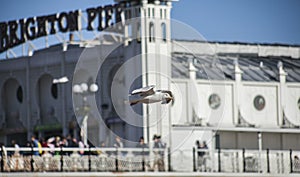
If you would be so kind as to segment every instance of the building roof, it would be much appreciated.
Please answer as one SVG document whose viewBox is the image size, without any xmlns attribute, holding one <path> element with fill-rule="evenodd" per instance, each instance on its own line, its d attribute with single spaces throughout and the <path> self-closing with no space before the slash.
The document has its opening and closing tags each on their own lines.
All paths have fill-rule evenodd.
<svg viewBox="0 0 300 177">
<path fill-rule="evenodd" d="M 172 40 L 172 51 L 179 53 L 191 53 L 199 55 L 206 55 L 227 54 L 231 54 L 238 55 L 236 54 L 246 55 L 250 55 L 263 57 L 274 56 L 281 56 L 293 58 L 300 59 L 300 45 L 274 44 L 251 43 L 229 42 L 213 42 L 205 41 L 183 40 Z"/>
<path fill-rule="evenodd" d="M 213 42 L 186 40 L 172 40 L 172 78 L 189 78 L 189 69 L 191 62 L 196 69 L 196 79 L 219 80 L 235 80 L 235 65 L 238 65 L 242 72 L 242 80 L 247 81 L 255 81 L 270 82 L 279 81 L 279 67 L 282 66 L 284 71 L 287 73 L 286 80 L 288 82 L 300 82 L 300 45 L 270 44 L 247 43 L 229 42 Z"/>
<path fill-rule="evenodd" d="M 279 65 L 283 66 L 285 72 L 287 72 L 287 76 L 286 78 L 287 82 L 300 82 L 300 59 L 294 59 L 290 57 L 270 56 L 266 57 L 243 54 L 227 54 L 205 55 L 200 55 L 188 53 L 172 52 L 172 78 L 189 78 L 189 62 L 192 62 L 196 68 L 196 79 L 221 80 L 235 80 L 235 64 L 238 63 L 239 67 L 243 71 L 242 76 L 242 80 L 249 81 L 261 81 L 266 82 L 279 81 Z"/>
</svg>

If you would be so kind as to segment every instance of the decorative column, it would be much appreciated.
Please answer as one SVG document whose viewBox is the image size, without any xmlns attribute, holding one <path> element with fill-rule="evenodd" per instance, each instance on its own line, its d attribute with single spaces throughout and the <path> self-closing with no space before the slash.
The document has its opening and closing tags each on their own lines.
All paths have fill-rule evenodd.
<svg viewBox="0 0 300 177">
<path fill-rule="evenodd" d="M 193 63 L 194 61 L 194 59 L 190 59 L 189 62 L 189 69 L 188 67 L 189 75 L 189 84 L 188 88 L 189 88 L 188 94 L 190 102 L 189 105 L 191 113 L 187 114 L 189 115 L 187 120 L 185 121 L 190 122 L 192 122 L 198 125 L 202 125 L 203 123 L 203 121 L 199 115 L 198 111 L 197 113 L 199 107 L 198 105 L 198 101 L 196 77 L 196 72 L 197 70 Z"/>
<path fill-rule="evenodd" d="M 196 78 L 196 72 L 197 70 L 193 63 L 193 61 L 189 61 L 189 76 L 191 80 L 195 80 Z"/>
<path fill-rule="evenodd" d="M 278 109 L 278 120 L 279 126 L 288 126 L 289 122 L 285 117 L 284 110 L 285 112 L 286 101 L 285 97 L 286 89 L 286 80 L 287 72 L 284 71 L 282 62 L 281 61 L 278 63 L 279 75 L 279 89 L 278 102 L 280 103 Z"/>
<path fill-rule="evenodd" d="M 242 75 L 243 71 L 240 68 L 238 63 L 238 59 L 236 59 L 235 64 L 235 83 L 234 100 L 235 104 L 234 115 L 234 120 L 233 120 L 235 125 L 239 125 L 241 123 L 240 116 L 240 99 L 241 95 L 240 95 L 242 87 L 242 82 L 241 84 L 242 79 Z"/>
</svg>

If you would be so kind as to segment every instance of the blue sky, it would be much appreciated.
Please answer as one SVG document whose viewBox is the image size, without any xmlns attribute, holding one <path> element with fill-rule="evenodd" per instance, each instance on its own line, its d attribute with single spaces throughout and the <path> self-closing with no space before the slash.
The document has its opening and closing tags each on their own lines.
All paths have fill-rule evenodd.
<svg viewBox="0 0 300 177">
<path fill-rule="evenodd" d="M 300 0 L 199 0 L 191 2 L 192 1 L 182 0 L 174 4 L 173 18 L 177 19 L 191 25 L 201 33 L 207 40 L 222 41 L 258 42 L 261 43 L 277 43 L 300 44 Z"/>
<path fill-rule="evenodd" d="M 180 0 L 173 3 L 172 18 L 183 22 L 194 28 L 200 33 L 209 41 L 229 41 L 269 43 L 300 44 L 300 0 L 192 0 Z M 16 0 L 1 0 L 0 13 L 1 11 L 0 21 L 4 21 L 42 15 L 47 15 L 53 13 L 71 10 L 80 9 L 84 10 L 89 7 L 96 7 L 102 5 L 112 4 L 113 0 L 50 0 L 46 1 L 36 0 L 28 0 L 24 1 Z"/>
</svg>

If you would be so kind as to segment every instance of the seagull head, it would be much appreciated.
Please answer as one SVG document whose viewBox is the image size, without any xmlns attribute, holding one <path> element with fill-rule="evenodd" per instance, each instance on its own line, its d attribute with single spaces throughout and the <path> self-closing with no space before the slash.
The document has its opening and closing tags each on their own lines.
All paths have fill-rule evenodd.
<svg viewBox="0 0 300 177">
<path fill-rule="evenodd" d="M 166 103 L 168 103 L 174 99 L 169 93 L 163 93 L 162 98 L 162 99 L 166 101 Z"/>
</svg>

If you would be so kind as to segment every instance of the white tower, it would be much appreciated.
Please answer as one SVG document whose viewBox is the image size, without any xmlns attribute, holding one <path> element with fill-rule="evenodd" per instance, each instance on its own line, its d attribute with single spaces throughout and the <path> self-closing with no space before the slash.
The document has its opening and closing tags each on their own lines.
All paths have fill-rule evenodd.
<svg viewBox="0 0 300 177">
<path fill-rule="evenodd" d="M 156 85 L 156 89 L 170 89 L 171 67 L 171 44 L 170 23 L 171 1 L 167 0 L 143 0 L 141 1 L 116 1 L 125 4 L 124 14 L 126 19 L 124 35 L 125 35 L 124 53 L 125 61 L 132 60 L 130 65 L 124 68 L 125 81 L 125 85 L 131 89 L 152 85 Z M 142 117 L 140 124 L 142 126 L 143 134 L 146 142 L 150 142 L 153 135 L 157 134 L 161 135 L 164 141 L 169 142 L 170 120 L 169 105 L 163 105 L 159 103 L 148 105 L 138 105 L 135 107 L 131 108 L 127 108 L 127 119 L 134 119 L 135 115 L 131 113 L 133 108 L 136 112 L 141 113 Z M 136 133 L 134 129 L 130 129 L 127 133 Z M 140 77 L 132 83 L 134 78 L 138 77 Z"/>
</svg>

